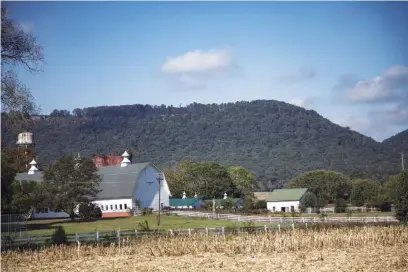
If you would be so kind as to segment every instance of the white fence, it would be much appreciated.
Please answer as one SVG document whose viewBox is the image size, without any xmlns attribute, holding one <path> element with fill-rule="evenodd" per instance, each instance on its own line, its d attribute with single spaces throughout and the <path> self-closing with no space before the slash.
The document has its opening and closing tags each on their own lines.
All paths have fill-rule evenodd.
<svg viewBox="0 0 408 272">
<path fill-rule="evenodd" d="M 381 222 L 398 222 L 398 220 L 392 216 L 372 217 L 333 217 L 329 216 L 325 217 L 285 217 L 263 216 L 251 216 L 231 214 L 206 213 L 204 212 L 180 211 L 170 211 L 170 213 L 175 214 L 182 216 L 202 217 L 209 218 L 219 219 L 224 220 L 233 220 L 243 222 L 267 222 L 271 223 L 276 222 L 298 222 L 302 223 L 311 222 L 337 222 L 341 223 L 352 222 L 362 222 L 366 223 Z"/>
</svg>

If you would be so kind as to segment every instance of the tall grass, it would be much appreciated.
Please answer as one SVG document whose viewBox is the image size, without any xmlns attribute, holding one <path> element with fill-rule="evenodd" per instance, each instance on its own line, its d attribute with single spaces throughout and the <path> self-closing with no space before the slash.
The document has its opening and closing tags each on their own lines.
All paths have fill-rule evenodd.
<svg viewBox="0 0 408 272">
<path fill-rule="evenodd" d="M 353 247 L 372 246 L 398 246 L 408 243 L 408 225 L 397 225 L 388 227 L 373 226 L 330 229 L 300 229 L 281 231 L 273 231 L 265 232 L 218 235 L 193 234 L 189 236 L 171 236 L 163 237 L 145 236 L 135 239 L 123 239 L 120 244 L 100 245 L 83 245 L 79 244 L 73 245 L 54 246 L 35 251 L 27 250 L 2 252 L 2 265 L 6 267 L 17 263 L 45 261 L 50 262 L 62 260 L 77 260 L 83 258 L 110 257 L 120 255 L 145 256 L 177 256 L 189 254 L 200 254 L 204 252 L 215 253 L 221 253 L 229 255 L 286 252 L 301 250 L 328 249 L 341 249 Z"/>
</svg>

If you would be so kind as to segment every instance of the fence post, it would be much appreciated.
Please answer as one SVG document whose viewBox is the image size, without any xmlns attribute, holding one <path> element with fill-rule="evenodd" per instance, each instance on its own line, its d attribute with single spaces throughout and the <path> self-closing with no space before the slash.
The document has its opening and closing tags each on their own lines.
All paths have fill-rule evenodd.
<svg viewBox="0 0 408 272">
<path fill-rule="evenodd" d="M 138 230 L 136 229 L 133 231 L 135 232 L 135 236 L 139 235 L 138 234 Z"/>
<path fill-rule="evenodd" d="M 189 227 L 188 232 L 189 236 L 191 236 L 191 229 Z"/>
<path fill-rule="evenodd" d="M 75 241 L 78 242 L 79 240 L 78 233 L 75 233 Z"/>
<path fill-rule="evenodd" d="M 306 230 L 307 228 L 307 221 L 306 223 Z"/>
<path fill-rule="evenodd" d="M 303 222 L 304 224 L 305 222 L 305 217 L 302 218 Z"/>
<path fill-rule="evenodd" d="M 279 225 L 278 223 L 278 227 L 279 233 L 281 230 L 280 223 Z"/>
<path fill-rule="evenodd" d="M 292 230 L 294 230 L 294 223 L 292 223 Z"/>
<path fill-rule="evenodd" d="M 280 222 L 282 223 L 283 222 L 283 218 L 281 216 L 280 218 Z"/>
<path fill-rule="evenodd" d="M 223 226 L 221 228 L 221 232 L 224 237 L 225 234 L 225 230 Z"/>
<path fill-rule="evenodd" d="M 99 232 L 97 230 L 96 235 L 96 241 L 99 242 Z"/>
<path fill-rule="evenodd" d="M 120 244 L 120 230 L 121 229 L 117 230 L 117 235 L 118 241 Z"/>
<path fill-rule="evenodd" d="M 209 231 L 207 226 L 205 230 L 207 237 L 209 232 Z"/>
<path fill-rule="evenodd" d="M 267 226 L 265 224 L 264 227 L 265 232 L 267 232 Z"/>
</svg>

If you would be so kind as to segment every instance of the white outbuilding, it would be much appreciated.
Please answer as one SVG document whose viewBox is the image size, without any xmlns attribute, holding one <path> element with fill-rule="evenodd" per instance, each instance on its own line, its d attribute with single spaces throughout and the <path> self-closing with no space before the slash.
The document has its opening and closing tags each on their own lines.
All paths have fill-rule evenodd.
<svg viewBox="0 0 408 272">
<path fill-rule="evenodd" d="M 299 207 L 301 201 L 308 189 L 306 188 L 295 188 L 291 189 L 276 189 L 270 193 L 266 201 L 267 203 L 267 209 L 273 212 L 299 212 Z"/>
</svg>

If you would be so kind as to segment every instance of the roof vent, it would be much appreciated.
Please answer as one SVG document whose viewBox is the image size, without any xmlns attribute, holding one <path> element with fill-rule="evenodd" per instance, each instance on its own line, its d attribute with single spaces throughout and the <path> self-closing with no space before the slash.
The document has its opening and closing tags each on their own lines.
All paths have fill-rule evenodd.
<svg viewBox="0 0 408 272">
<path fill-rule="evenodd" d="M 31 166 L 28 172 L 29 175 L 31 175 L 35 174 L 36 171 L 38 171 L 38 168 L 36 167 L 37 163 L 34 159 L 34 157 L 30 163 L 29 163 Z"/>
<path fill-rule="evenodd" d="M 130 156 L 126 150 L 125 151 L 122 155 L 123 159 L 121 163 L 121 167 L 125 167 L 129 165 L 130 163 L 131 165 L 131 161 L 129 159 Z"/>
<path fill-rule="evenodd" d="M 186 196 L 186 192 L 184 190 L 183 194 L 182 199 L 186 199 L 187 197 Z"/>
<path fill-rule="evenodd" d="M 227 193 L 225 191 L 224 195 L 224 199 L 227 199 Z"/>
<path fill-rule="evenodd" d="M 194 198 L 197 198 L 198 197 L 197 193 L 195 193 Z"/>
</svg>

